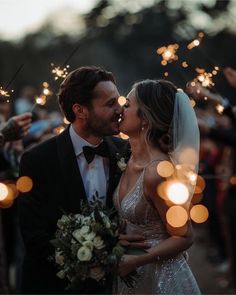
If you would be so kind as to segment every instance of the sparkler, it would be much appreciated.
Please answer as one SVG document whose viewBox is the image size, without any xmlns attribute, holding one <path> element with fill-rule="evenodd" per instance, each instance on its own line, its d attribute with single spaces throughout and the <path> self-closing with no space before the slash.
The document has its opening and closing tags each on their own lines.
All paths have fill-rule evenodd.
<svg viewBox="0 0 236 295">
<path fill-rule="evenodd" d="M 9 100 L 8 98 L 10 97 L 11 93 L 15 92 L 13 91 L 15 90 L 8 90 L 8 89 L 12 83 L 15 79 L 18 74 L 21 70 L 23 68 L 24 64 L 22 64 L 17 70 L 13 76 L 7 84 L 6 87 L 4 87 L 0 86 L 0 100 L 1 98 L 6 99 L 7 97 L 7 101 L 9 104 Z"/>
<path fill-rule="evenodd" d="M 171 44 L 167 46 L 163 46 L 157 49 L 157 54 L 161 55 L 162 57 L 161 65 L 166 66 L 168 62 L 169 63 L 170 63 L 176 60 L 178 60 L 178 57 L 176 53 L 179 46 L 178 44 Z"/>
<path fill-rule="evenodd" d="M 74 54 L 75 54 L 79 47 L 79 45 L 77 45 L 69 55 L 64 62 L 62 67 L 58 66 L 55 66 L 52 62 L 51 65 L 53 68 L 51 72 L 53 74 L 55 82 L 57 79 L 62 78 L 64 79 L 68 74 L 69 65 L 66 65 Z M 49 90 L 49 84 L 48 82 L 44 82 L 43 84 L 43 88 L 41 93 L 40 96 L 36 97 L 35 99 L 35 103 L 32 108 L 31 111 L 32 112 L 34 108 L 35 108 L 37 104 L 41 105 L 45 105 L 47 101 L 47 96 L 52 96 L 53 92 Z"/>
</svg>

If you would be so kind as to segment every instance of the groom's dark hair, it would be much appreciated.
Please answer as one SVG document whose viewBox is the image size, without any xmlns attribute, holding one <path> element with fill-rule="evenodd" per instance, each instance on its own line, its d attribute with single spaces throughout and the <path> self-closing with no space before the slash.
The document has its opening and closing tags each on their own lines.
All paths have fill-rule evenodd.
<svg viewBox="0 0 236 295">
<path fill-rule="evenodd" d="M 72 123 L 75 119 L 75 115 L 72 109 L 73 105 L 77 103 L 83 105 L 90 106 L 91 102 L 94 97 L 94 89 L 99 82 L 106 81 L 110 81 L 116 84 L 115 78 L 112 73 L 105 70 L 99 67 L 93 66 L 85 66 L 77 69 L 69 73 L 65 80 L 61 83 L 58 95 L 58 100 L 61 108 L 65 115 L 67 120 Z"/>
</svg>

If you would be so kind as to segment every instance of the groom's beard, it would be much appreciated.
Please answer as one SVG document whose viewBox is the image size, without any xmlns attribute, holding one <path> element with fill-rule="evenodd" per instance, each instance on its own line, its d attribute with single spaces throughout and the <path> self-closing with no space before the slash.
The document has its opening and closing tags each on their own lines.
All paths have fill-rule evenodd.
<svg viewBox="0 0 236 295">
<path fill-rule="evenodd" d="M 115 135 L 119 134 L 119 121 L 118 123 L 119 116 L 114 116 L 110 121 L 104 120 L 95 116 L 93 119 L 87 122 L 87 129 L 89 133 L 94 135 L 95 136 L 101 137 Z"/>
</svg>

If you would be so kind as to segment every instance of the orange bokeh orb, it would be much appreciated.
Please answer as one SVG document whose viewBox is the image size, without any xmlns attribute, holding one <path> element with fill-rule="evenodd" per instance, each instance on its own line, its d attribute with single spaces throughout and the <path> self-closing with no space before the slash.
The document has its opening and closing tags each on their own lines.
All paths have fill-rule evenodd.
<svg viewBox="0 0 236 295">
<path fill-rule="evenodd" d="M 168 224 L 173 227 L 175 228 L 182 227 L 186 224 L 188 219 L 188 215 L 187 211 L 183 207 L 179 206 L 176 205 L 169 208 L 166 214 L 166 219 Z"/>
<path fill-rule="evenodd" d="M 202 223 L 206 221 L 208 219 L 209 215 L 208 209 L 203 205 L 199 204 L 194 206 L 193 206 L 190 211 L 190 216 L 192 220 L 196 223 Z"/>
<path fill-rule="evenodd" d="M 198 175 L 197 178 L 195 190 L 195 193 L 198 194 L 202 193 L 205 188 L 206 185 L 205 182 L 204 178 L 202 176 Z"/>
<path fill-rule="evenodd" d="M 32 188 L 33 186 L 33 182 L 31 178 L 27 176 L 23 176 L 19 178 L 16 183 L 17 190 L 23 193 L 29 192 Z"/>
<path fill-rule="evenodd" d="M 164 160 L 166 161 L 162 161 L 158 163 L 157 168 L 157 173 L 162 177 L 166 178 L 171 176 L 174 172 L 174 168 L 171 162 Z"/>
</svg>

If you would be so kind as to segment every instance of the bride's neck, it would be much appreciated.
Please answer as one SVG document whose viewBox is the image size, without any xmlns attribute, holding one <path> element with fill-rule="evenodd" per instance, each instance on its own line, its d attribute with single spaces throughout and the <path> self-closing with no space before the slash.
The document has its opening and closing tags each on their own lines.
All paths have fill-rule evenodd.
<svg viewBox="0 0 236 295">
<path fill-rule="evenodd" d="M 132 160 L 137 163 L 141 163 L 150 161 L 151 159 L 151 155 L 149 149 L 148 151 L 148 146 L 144 138 L 134 138 L 130 137 L 129 139 L 131 147 L 132 156 Z"/>
<path fill-rule="evenodd" d="M 129 139 L 131 148 L 132 156 L 132 162 L 133 162 L 139 165 L 144 165 L 155 159 L 159 158 L 165 158 L 165 156 L 161 150 L 160 150 L 156 147 L 154 147 L 150 144 L 148 144 L 144 137 L 130 137 Z"/>
</svg>

